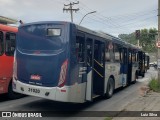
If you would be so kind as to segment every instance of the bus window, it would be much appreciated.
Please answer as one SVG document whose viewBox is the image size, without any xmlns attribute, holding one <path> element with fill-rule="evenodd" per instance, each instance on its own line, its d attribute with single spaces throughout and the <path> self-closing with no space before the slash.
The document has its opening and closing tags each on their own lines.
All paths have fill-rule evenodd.
<svg viewBox="0 0 160 120">
<path fill-rule="evenodd" d="M 76 51 L 78 58 L 79 63 L 80 62 L 84 62 L 85 50 L 84 52 L 85 48 L 85 37 L 80 36 L 76 36 Z"/>
<path fill-rule="evenodd" d="M 136 62 L 136 53 L 134 52 L 132 52 L 132 61 L 133 63 Z"/>
<path fill-rule="evenodd" d="M 93 40 L 89 38 L 88 37 L 86 43 L 87 57 L 87 66 L 92 66 L 92 42 Z"/>
<path fill-rule="evenodd" d="M 118 45 L 116 43 L 114 46 L 115 59 L 115 62 L 120 62 L 120 49 Z"/>
<path fill-rule="evenodd" d="M 105 60 L 106 62 L 110 62 L 110 57 L 108 47 L 108 43 L 106 43 L 105 56 Z"/>
<path fill-rule="evenodd" d="M 6 42 L 5 47 L 6 45 L 5 50 L 5 54 L 9 56 L 13 56 L 14 54 L 15 46 L 16 42 L 15 44 L 16 40 L 16 34 L 12 33 L 6 33 Z"/>
<path fill-rule="evenodd" d="M 3 50 L 3 42 L 4 44 L 3 39 L 3 32 L 0 32 L 0 55 L 2 55 L 4 51 Z"/>
<path fill-rule="evenodd" d="M 120 63 L 123 63 L 123 55 L 124 51 L 123 48 L 121 48 L 119 49 L 120 55 Z"/>
<path fill-rule="evenodd" d="M 115 57 L 114 55 L 113 48 L 113 44 L 110 42 L 106 44 L 105 57 L 105 61 L 109 62 L 113 62 Z"/>
<path fill-rule="evenodd" d="M 132 52 L 129 52 L 128 56 L 129 58 L 128 59 L 128 63 L 131 63 L 132 61 Z"/>
<path fill-rule="evenodd" d="M 127 63 L 127 58 L 128 60 L 127 55 L 127 49 L 125 47 L 124 49 L 123 53 L 124 51 L 123 56 L 123 63 Z"/>
<path fill-rule="evenodd" d="M 137 52 L 135 54 L 135 61 L 137 62 L 138 61 Z"/>
<path fill-rule="evenodd" d="M 138 63 L 139 60 L 139 56 L 137 51 L 136 53 L 136 60 Z"/>
</svg>

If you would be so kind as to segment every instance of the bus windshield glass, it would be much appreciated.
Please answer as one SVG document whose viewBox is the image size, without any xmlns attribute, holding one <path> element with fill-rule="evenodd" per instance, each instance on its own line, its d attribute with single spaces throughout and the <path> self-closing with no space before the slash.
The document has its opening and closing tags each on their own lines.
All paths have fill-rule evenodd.
<svg viewBox="0 0 160 120">
<path fill-rule="evenodd" d="M 20 27 L 19 30 L 17 39 L 17 43 L 18 49 L 23 50 L 32 50 L 49 51 L 59 50 L 62 49 L 62 45 L 64 38 L 63 40 L 64 35 L 63 34 L 62 25 L 44 24 L 35 24 L 33 25 L 29 25 Z"/>
</svg>

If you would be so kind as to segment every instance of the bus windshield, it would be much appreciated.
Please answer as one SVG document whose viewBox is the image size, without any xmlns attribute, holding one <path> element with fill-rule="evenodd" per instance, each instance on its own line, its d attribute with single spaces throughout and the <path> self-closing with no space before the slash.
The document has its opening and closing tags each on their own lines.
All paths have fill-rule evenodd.
<svg viewBox="0 0 160 120">
<path fill-rule="evenodd" d="M 33 25 L 29 25 L 20 27 L 19 30 L 17 37 L 17 45 L 19 50 L 28 50 L 32 51 L 36 50 L 45 51 L 51 51 L 58 50 L 62 49 L 63 37 L 64 37 L 62 29 L 62 25 L 44 24 L 35 24 Z"/>
</svg>

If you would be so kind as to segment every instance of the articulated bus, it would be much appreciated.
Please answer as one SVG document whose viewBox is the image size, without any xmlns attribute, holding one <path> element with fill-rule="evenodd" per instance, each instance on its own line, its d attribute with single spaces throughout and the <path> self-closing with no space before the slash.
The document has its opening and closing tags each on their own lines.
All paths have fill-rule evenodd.
<svg viewBox="0 0 160 120">
<path fill-rule="evenodd" d="M 136 78 L 140 75 L 141 71 L 139 64 L 143 64 L 138 61 L 143 61 L 143 56 L 139 53 L 144 53 L 138 48 L 125 42 L 120 39 L 115 37 L 108 34 L 104 34 L 96 32 L 80 26 L 67 22 L 35 22 L 37 23 L 32 23 L 21 25 L 18 32 L 17 37 L 17 44 L 15 52 L 14 64 L 13 83 L 13 91 L 20 93 L 40 97 L 56 101 L 67 102 L 82 103 L 86 101 L 92 101 L 95 97 L 102 96 L 106 98 L 111 98 L 115 89 L 129 85 L 136 82 Z"/>
<path fill-rule="evenodd" d="M 12 81 L 13 69 L 13 65 L 14 53 L 16 42 L 16 34 L 18 30 L 18 28 L 17 27 L 13 27 L 6 25 L 0 24 L 0 94 L 7 93 L 8 97 L 13 99 L 14 98 L 20 97 L 19 96 L 19 94 L 14 93 L 12 89 Z"/>
</svg>

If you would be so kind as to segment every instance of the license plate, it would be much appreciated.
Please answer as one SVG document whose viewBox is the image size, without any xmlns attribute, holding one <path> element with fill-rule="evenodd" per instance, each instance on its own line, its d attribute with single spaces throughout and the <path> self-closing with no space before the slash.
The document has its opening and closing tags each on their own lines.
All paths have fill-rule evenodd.
<svg viewBox="0 0 160 120">
<path fill-rule="evenodd" d="M 28 88 L 28 92 L 35 93 L 40 93 L 40 90 L 38 89 L 32 88 Z"/>
<path fill-rule="evenodd" d="M 37 75 L 31 75 L 30 79 L 35 80 L 41 80 L 41 76 Z"/>
</svg>

